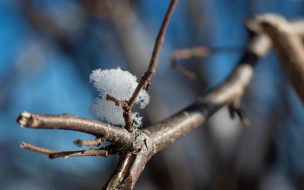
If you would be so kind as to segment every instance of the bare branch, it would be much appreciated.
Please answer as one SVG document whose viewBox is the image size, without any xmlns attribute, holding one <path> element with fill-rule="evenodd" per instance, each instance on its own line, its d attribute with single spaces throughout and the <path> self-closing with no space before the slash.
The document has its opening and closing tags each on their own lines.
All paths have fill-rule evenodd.
<svg viewBox="0 0 304 190">
<path fill-rule="evenodd" d="M 208 48 L 204 47 L 193 47 L 195 48 L 190 48 L 178 50 L 172 53 L 172 58 L 171 67 L 175 69 L 181 73 L 189 78 L 189 79 L 194 80 L 196 77 L 196 75 L 192 72 L 177 64 L 177 60 L 184 59 L 188 59 L 194 57 L 201 57 L 206 56 L 210 54 L 210 50 Z"/>
<path fill-rule="evenodd" d="M 116 127 L 112 125 L 97 121 L 70 115 L 66 114 L 60 115 L 52 115 L 34 114 L 24 111 L 19 116 L 16 121 L 22 126 L 29 128 L 53 129 L 71 130 L 82 132 L 90 134 L 95 136 L 104 138 L 105 140 L 115 144 L 119 144 L 122 145 L 127 144 L 131 142 L 131 136 L 126 130 L 122 128 Z"/>
<path fill-rule="evenodd" d="M 222 107 L 228 106 L 232 115 L 236 112 L 242 119 L 243 117 L 240 111 L 241 100 L 250 82 L 253 75 L 253 68 L 257 61 L 266 55 L 271 47 L 271 42 L 267 35 L 258 30 L 256 36 L 252 39 L 238 65 L 226 81 L 220 85 L 210 90 L 203 96 L 199 98 L 193 104 L 169 118 L 162 121 L 155 125 L 145 129 L 133 131 L 133 123 L 130 112 L 137 96 L 142 88 L 147 88 L 156 69 L 158 56 L 161 45 L 164 39 L 164 35 L 170 17 L 177 0 L 172 0 L 169 7 L 159 34 L 156 41 L 149 68 L 141 79 L 137 87 L 129 101 L 122 101 L 110 96 L 106 97 L 124 108 L 124 117 L 127 121 L 125 126 L 127 130 L 97 121 L 78 117 L 65 114 L 61 115 L 47 115 L 33 114 L 26 112 L 21 113 L 17 120 L 20 125 L 30 128 L 58 129 L 79 131 L 94 135 L 98 138 L 91 141 L 77 140 L 75 144 L 82 145 L 98 145 L 105 140 L 112 143 L 110 146 L 97 149 L 92 149 L 76 151 L 59 151 L 42 148 L 22 142 L 20 146 L 25 149 L 49 155 L 50 158 L 81 156 L 105 156 L 118 153 L 120 158 L 115 170 L 103 189 L 133 189 L 138 178 L 150 158 L 156 153 L 203 124 L 213 114 Z M 266 22 L 261 25 L 267 30 L 270 24 Z M 282 37 L 289 38 L 289 33 Z M 278 28 L 274 32 L 281 32 Z M 288 51 L 283 48 L 279 51 Z M 291 44 L 289 48 L 295 48 Z M 284 61 L 287 59 L 284 55 Z"/>
<path fill-rule="evenodd" d="M 234 119 L 235 115 L 235 113 L 238 115 L 242 123 L 242 126 L 245 128 L 249 126 L 250 124 L 249 120 L 245 117 L 242 108 L 241 110 L 241 106 L 239 106 L 237 107 L 233 105 L 229 105 L 228 108 L 229 113 L 232 119 Z"/>
<path fill-rule="evenodd" d="M 171 67 L 187 77 L 192 80 L 195 80 L 196 78 L 196 74 L 183 67 L 177 63 L 178 60 L 183 59 L 187 59 L 195 57 L 204 57 L 208 56 L 213 53 L 216 53 L 221 51 L 230 52 L 237 52 L 244 51 L 242 50 L 246 47 L 195 47 L 191 48 L 187 48 L 174 51 L 171 56 L 172 61 L 171 62 Z"/>
<path fill-rule="evenodd" d="M 131 118 L 131 110 L 134 104 L 136 99 L 143 87 L 147 88 L 148 89 L 152 75 L 155 73 L 157 65 L 160 50 L 161 46 L 164 41 L 164 36 L 171 16 L 173 12 L 175 6 L 178 0 L 171 0 L 171 1 L 161 27 L 158 36 L 157 36 L 155 44 L 150 63 L 148 69 L 141 78 L 138 85 L 137 86 L 133 93 L 131 98 L 128 101 L 129 109 L 126 111 L 129 111 L 123 115 L 128 116 L 126 117 Z M 133 119 L 125 119 L 126 123 L 125 127 L 128 131 L 132 131 L 133 129 Z"/>
<path fill-rule="evenodd" d="M 288 21 L 281 17 L 277 15 L 271 14 L 267 14 L 265 15 L 259 16 L 256 18 L 264 30 L 270 38 L 272 42 L 281 61 L 281 63 L 285 70 L 288 78 L 290 82 L 296 91 L 298 95 L 304 104 L 304 87 L 303 89 L 304 81 L 304 49 L 301 37 L 295 33 L 294 28 Z M 304 27 L 302 24 L 302 28 L 304 31 Z"/>
<path fill-rule="evenodd" d="M 267 20 L 268 18 L 274 17 L 278 16 L 279 15 L 271 14 L 263 14 L 265 15 L 260 15 L 253 18 L 247 18 L 245 21 L 248 28 L 253 32 L 260 33 L 264 33 L 263 27 L 261 25 L 261 21 L 265 19 Z M 293 34 L 301 36 L 303 39 L 304 37 L 304 19 L 296 19 L 294 20 L 290 20 L 289 23 L 291 25 Z M 270 17 L 268 17 L 269 15 Z"/>
<path fill-rule="evenodd" d="M 121 106 L 123 108 L 127 108 L 128 106 L 128 102 L 127 101 L 123 101 L 119 100 L 112 96 L 108 94 L 106 95 L 106 99 L 111 101 L 115 103 L 116 106 Z"/>
<path fill-rule="evenodd" d="M 264 34 L 259 34 L 252 39 L 239 63 L 239 64 L 227 80 L 217 87 L 208 91 L 205 95 L 201 97 L 194 103 L 185 109 L 173 116 L 151 127 L 149 127 L 141 131 L 147 133 L 155 144 L 155 151 L 157 152 L 169 145 L 204 123 L 215 112 L 222 107 L 231 105 L 235 106 L 239 106 L 244 93 L 250 82 L 253 72 L 253 67 L 259 59 L 265 56 L 269 50 L 271 46 L 270 40 Z"/>
<path fill-rule="evenodd" d="M 250 82 L 253 72 L 253 67 L 257 61 L 265 55 L 270 50 L 270 42 L 265 35 L 259 35 L 254 37 L 240 61 L 237 67 L 228 79 L 221 85 L 207 92 L 206 95 L 200 98 L 194 103 L 187 108 L 181 111 L 175 115 L 155 125 L 148 128 L 135 131 L 134 138 L 134 142 L 128 152 L 121 156 L 120 160 L 114 172 L 111 177 L 103 188 L 104 189 L 122 189 L 125 187 L 132 190 L 139 176 L 149 159 L 156 153 L 190 132 L 201 125 L 214 113 L 223 106 L 230 106 L 228 105 L 238 106 L 245 91 Z M 263 47 L 256 48 L 261 45 Z"/>
<path fill-rule="evenodd" d="M 229 79 L 221 85 L 215 88 L 210 91 L 204 96 L 198 99 L 197 102 L 170 118 L 165 120 L 153 127 L 145 129 L 151 133 L 151 137 L 156 145 L 158 151 L 164 148 L 178 139 L 182 137 L 194 129 L 203 124 L 204 124 L 207 119 L 220 108 L 231 104 L 235 101 L 239 101 L 242 97 L 246 88 L 249 84 L 253 73 L 253 69 L 251 65 L 242 63 L 235 70 Z"/>
<path fill-rule="evenodd" d="M 152 156 L 156 153 L 154 144 L 152 140 L 146 132 L 142 133 L 141 130 L 136 130 L 134 136 L 134 141 L 132 145 L 128 151 L 121 156 L 116 168 L 108 181 L 103 188 L 108 190 L 115 189 L 133 189 L 139 177 L 145 166 Z"/>
<path fill-rule="evenodd" d="M 44 154 L 49 155 L 49 159 L 62 158 L 76 157 L 83 156 L 102 156 L 107 157 L 109 153 L 109 151 L 104 148 L 96 149 L 81 150 L 75 151 L 60 151 L 52 150 L 36 146 L 23 142 L 20 145 L 21 148 Z"/>
</svg>

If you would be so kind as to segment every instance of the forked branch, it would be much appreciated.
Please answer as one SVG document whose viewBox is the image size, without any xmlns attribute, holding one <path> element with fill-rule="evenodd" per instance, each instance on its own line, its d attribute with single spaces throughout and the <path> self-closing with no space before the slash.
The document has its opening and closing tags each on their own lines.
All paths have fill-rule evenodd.
<svg viewBox="0 0 304 190">
<path fill-rule="evenodd" d="M 123 108 L 124 110 L 124 116 L 126 124 L 125 127 L 128 131 L 133 131 L 133 122 L 134 122 L 131 115 L 131 110 L 134 104 L 137 97 L 142 89 L 144 88 L 148 89 L 152 75 L 155 73 L 158 61 L 158 59 L 162 43 L 164 42 L 164 36 L 166 31 L 172 14 L 176 4 L 178 0 L 171 0 L 170 4 L 168 8 L 157 37 L 155 43 L 153 51 L 148 69 L 141 78 L 138 84 L 131 97 L 128 101 L 128 106 L 127 108 Z"/>
<path fill-rule="evenodd" d="M 33 114 L 26 112 L 21 113 L 17 120 L 20 125 L 30 128 L 59 129 L 79 131 L 91 134 L 100 139 L 95 141 L 93 145 L 98 145 L 103 141 L 108 141 L 112 143 L 110 146 L 98 149 L 91 149 L 80 151 L 70 151 L 66 152 L 56 151 L 34 146 L 26 143 L 21 143 L 21 147 L 27 149 L 48 155 L 52 158 L 59 157 L 82 156 L 88 155 L 95 156 L 106 156 L 109 154 L 120 154 L 120 159 L 112 175 L 103 188 L 104 189 L 133 189 L 137 180 L 144 168 L 146 164 L 153 155 L 206 122 L 211 115 L 224 106 L 234 108 L 230 110 L 238 110 L 244 93 L 250 82 L 253 75 L 253 68 L 257 61 L 266 55 L 271 47 L 271 42 L 267 35 L 260 31 L 255 35 L 251 40 L 237 66 L 228 79 L 218 86 L 210 90 L 191 105 L 178 113 L 148 128 L 140 130 L 136 130 L 131 133 L 124 129 L 100 122 L 69 115 L 45 115 Z M 140 84 L 138 85 L 139 91 L 148 85 L 151 77 L 155 71 L 159 49 L 162 41 L 165 28 L 167 24 L 162 27 L 163 32 L 158 39 L 154 50 L 149 69 L 142 78 Z M 165 20 L 169 18 L 176 1 L 172 1 Z M 133 101 L 132 106 L 135 100 L 128 100 L 129 103 Z M 130 127 L 126 129 L 132 131 Z M 136 99 L 136 93 L 134 92 Z"/>
<path fill-rule="evenodd" d="M 175 115 L 157 124 L 146 129 L 137 130 L 133 133 L 129 133 L 125 130 L 99 122 L 68 115 L 46 115 L 32 114 L 25 112 L 20 115 L 17 121 L 22 125 L 33 128 L 39 128 L 76 130 L 89 133 L 120 145 L 120 149 L 115 152 L 120 154 L 120 159 L 115 170 L 106 184 L 103 189 L 133 189 L 137 180 L 150 158 L 159 151 L 190 132 L 201 125 L 215 112 L 221 107 L 229 105 L 239 105 L 234 103 L 240 101 L 249 83 L 253 73 L 253 65 L 262 57 L 266 54 L 270 47 L 270 41 L 265 40 L 264 36 L 258 35 L 252 40 L 238 66 L 228 79 L 228 80 L 221 85 L 211 90 L 187 108 Z M 24 148 L 53 156 L 50 157 L 67 156 L 79 156 L 84 154 L 84 152 L 62 152 L 43 149 L 27 144 L 23 144 Z M 92 154 L 89 149 L 86 154 L 90 154 L 94 155 L 98 149 L 94 150 Z M 263 46 L 262 50 L 256 46 Z M 104 156 L 111 153 L 107 152 Z M 106 151 L 107 149 L 100 149 Z"/>
</svg>

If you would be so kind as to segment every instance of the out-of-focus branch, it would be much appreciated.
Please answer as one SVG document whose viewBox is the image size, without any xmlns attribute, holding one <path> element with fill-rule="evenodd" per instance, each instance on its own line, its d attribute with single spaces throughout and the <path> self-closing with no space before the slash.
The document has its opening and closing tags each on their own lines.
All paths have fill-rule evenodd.
<svg viewBox="0 0 304 190">
<path fill-rule="evenodd" d="M 131 136 L 126 130 L 122 128 L 116 127 L 112 125 L 97 121 L 70 115 L 66 114 L 60 115 L 54 115 L 34 114 L 24 111 L 19 116 L 16 121 L 22 126 L 29 128 L 53 129 L 59 129 L 77 131 L 87 133 L 95 136 L 100 137 L 114 144 L 118 144 L 122 145 L 127 144 L 131 142 Z"/>
<path fill-rule="evenodd" d="M 196 79 L 196 75 L 192 72 L 177 64 L 177 60 L 182 59 L 188 59 L 194 57 L 201 57 L 206 56 L 210 54 L 210 50 L 208 48 L 204 47 L 193 47 L 195 48 L 190 48 L 178 50 L 172 53 L 171 57 L 172 57 L 171 67 L 176 70 L 178 71 L 192 80 Z"/>
<path fill-rule="evenodd" d="M 166 31 L 172 14 L 176 4 L 178 0 L 171 0 L 168 8 L 157 37 L 155 43 L 150 62 L 148 69 L 141 78 L 137 86 L 132 95 L 128 101 L 121 101 L 110 95 L 107 95 L 107 99 L 113 101 L 116 105 L 121 106 L 124 112 L 123 115 L 125 122 L 125 129 L 126 129 L 130 132 L 134 131 L 133 123 L 134 125 L 134 121 L 131 115 L 131 110 L 135 102 L 137 97 L 143 88 L 144 88 L 148 89 L 152 75 L 155 73 L 158 61 L 158 59 L 162 43 L 164 42 L 164 36 Z M 108 7 L 111 8 L 111 4 L 108 4 Z"/>
<path fill-rule="evenodd" d="M 276 50 L 277 54 L 281 61 L 281 63 L 287 74 L 288 79 L 296 91 L 298 95 L 304 104 L 304 87 L 303 89 L 304 83 L 304 49 L 301 37 L 294 31 L 294 27 L 286 20 L 282 17 L 272 14 L 268 14 L 256 17 L 257 23 L 258 21 L 265 32 L 271 40 L 273 45 Z M 304 30 L 304 25 L 302 25 L 302 30 Z"/>
</svg>

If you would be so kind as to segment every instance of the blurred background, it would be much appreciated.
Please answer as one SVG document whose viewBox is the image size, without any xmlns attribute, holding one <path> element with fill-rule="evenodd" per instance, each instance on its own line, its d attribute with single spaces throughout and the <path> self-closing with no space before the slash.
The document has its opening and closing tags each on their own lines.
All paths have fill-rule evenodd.
<svg viewBox="0 0 304 190">
<path fill-rule="evenodd" d="M 89 76 L 93 69 L 107 69 L 120 67 L 140 77 L 148 65 L 156 37 L 169 2 L 161 0 L 49 0 L 0 0 L 0 172 L 0 189 L 9 190 L 101 189 L 113 170 L 118 157 L 86 157 L 50 160 L 47 156 L 24 150 L 19 147 L 21 141 L 57 150 L 71 150 L 80 149 L 72 143 L 76 138 L 89 139 L 94 137 L 82 133 L 56 130 L 37 130 L 20 128 L 16 122 L 17 116 L 24 110 L 35 113 L 54 114 L 67 113 L 87 118 L 98 119 L 88 111 L 98 94 L 89 81 Z M 253 80 L 243 100 L 245 114 L 251 123 L 250 128 L 243 129 L 238 118 L 232 120 L 228 115 L 227 108 L 223 108 L 204 125 L 154 156 L 147 165 L 134 189 L 156 190 L 160 189 L 191 190 L 249 190 L 253 189 L 272 190 L 285 190 L 304 189 L 304 107 L 289 84 L 274 52 L 270 52 L 267 56 L 257 64 Z M 143 110 L 139 110 L 144 117 L 143 128 L 151 125 L 177 112 L 193 102 L 207 90 L 222 82 L 228 76 L 239 60 L 249 39 L 243 19 L 259 14 L 273 12 L 278 13 L 289 19 L 304 17 L 304 0 L 180 0 L 175 10 L 162 47 L 157 72 L 153 77 L 150 89 L 151 103 Z M 192 81 L 170 68 L 171 54 L 174 50 L 196 46 L 220 48 L 207 57 L 178 61 L 181 65 L 195 72 L 198 76 L 196 80 Z"/>
</svg>

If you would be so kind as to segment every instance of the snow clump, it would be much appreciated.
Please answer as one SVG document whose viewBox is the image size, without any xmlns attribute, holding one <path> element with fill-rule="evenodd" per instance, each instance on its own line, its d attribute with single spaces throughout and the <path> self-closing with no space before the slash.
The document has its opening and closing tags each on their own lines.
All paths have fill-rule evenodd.
<svg viewBox="0 0 304 190">
<path fill-rule="evenodd" d="M 106 100 L 106 95 L 108 94 L 120 100 L 129 100 L 138 84 L 136 81 L 138 79 L 133 75 L 127 71 L 122 71 L 119 67 L 116 69 L 104 70 L 98 69 L 93 71 L 90 76 L 90 82 L 93 82 L 94 87 L 97 89 L 100 94 L 95 100 L 95 104 L 91 106 L 90 112 L 94 114 L 101 119 L 110 123 L 114 125 L 120 125 L 124 126 L 125 122 L 123 116 L 123 112 L 122 107 L 116 106 L 114 102 Z M 144 108 L 149 102 L 150 98 L 146 90 L 141 90 L 141 91 L 136 99 L 136 104 L 139 104 L 140 108 Z M 141 127 L 142 123 L 142 118 L 137 111 L 131 114 L 133 118 L 138 124 L 134 123 L 135 128 Z"/>
</svg>

